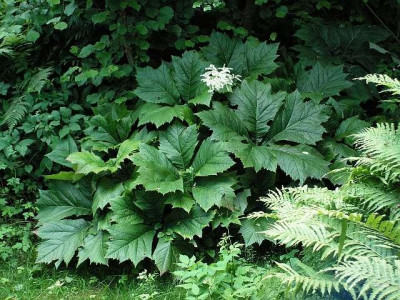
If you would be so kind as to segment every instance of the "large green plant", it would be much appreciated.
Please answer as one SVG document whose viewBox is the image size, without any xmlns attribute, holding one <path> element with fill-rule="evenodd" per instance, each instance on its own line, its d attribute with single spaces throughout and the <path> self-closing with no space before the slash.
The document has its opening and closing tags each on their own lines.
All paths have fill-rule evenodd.
<svg viewBox="0 0 400 300">
<path fill-rule="evenodd" d="M 276 173 L 278 161 L 282 169 L 293 178 L 302 182 L 308 177 L 321 178 L 328 170 L 328 164 L 318 152 L 309 146 L 320 140 L 324 130 L 322 124 L 326 119 L 325 106 L 302 100 L 298 91 L 286 97 L 286 92 L 272 93 L 270 86 L 252 78 L 256 76 L 270 74 L 276 67 L 274 63 L 276 46 L 253 42 L 243 42 L 215 33 L 205 51 L 205 60 L 198 52 L 185 52 L 180 58 L 174 57 L 170 66 L 164 63 L 157 70 L 149 67 L 137 71 L 138 86 L 134 92 L 140 99 L 131 111 L 121 104 L 99 105 L 99 114 L 90 119 L 81 152 L 75 152 L 76 144 L 69 140 L 68 151 L 54 150 L 48 158 L 74 169 L 47 176 L 48 179 L 80 181 L 77 185 L 54 183 L 49 191 L 43 191 L 38 202 L 40 227 L 37 234 L 45 241 L 39 246 L 38 262 L 69 262 L 77 249 L 80 263 L 86 259 L 98 263 L 105 263 L 111 258 L 121 261 L 130 260 L 136 265 L 145 258 L 152 258 L 162 273 L 173 267 L 177 255 L 195 245 L 195 237 L 201 237 L 204 228 L 240 224 L 239 217 L 246 210 L 249 193 L 242 181 L 241 165 L 258 171 L 263 168 Z M 208 65 L 207 56 L 220 65 L 216 51 L 211 55 L 210 49 L 218 48 L 221 42 L 226 43 L 239 58 L 226 63 L 233 66 L 244 77 L 241 85 L 228 94 L 228 100 L 238 109 L 231 109 L 222 104 L 226 98 L 224 93 L 211 92 L 201 77 Z M 221 120 L 214 131 L 210 138 L 204 130 L 195 114 L 208 126 L 211 117 Z M 231 159 L 230 151 L 240 158 L 240 164 Z M 301 145 L 281 144 L 287 140 Z M 246 148 L 253 157 L 245 157 Z M 69 233 L 58 236 L 61 230 Z M 236 130 L 227 130 L 236 125 Z M 215 109 L 207 110 L 211 104 Z"/>
<path fill-rule="evenodd" d="M 297 91 L 287 96 L 282 92 L 272 94 L 270 85 L 255 81 L 251 82 L 243 81 L 241 87 L 235 90 L 229 98 L 231 106 L 237 106 L 236 110 L 215 102 L 213 110 L 198 113 L 204 124 L 214 132 L 210 138 L 223 142 L 228 150 L 233 153 L 239 158 L 245 167 L 251 167 L 258 171 L 263 168 L 267 170 L 275 172 L 278 165 L 290 176 L 295 180 L 302 182 L 308 177 L 321 178 L 328 172 L 328 164 L 318 152 L 308 145 L 313 145 L 322 138 L 324 130 L 322 124 L 328 118 L 324 113 L 324 106 L 309 102 L 304 102 Z M 295 142 L 296 146 L 285 144 L 285 142 Z"/>
</svg>

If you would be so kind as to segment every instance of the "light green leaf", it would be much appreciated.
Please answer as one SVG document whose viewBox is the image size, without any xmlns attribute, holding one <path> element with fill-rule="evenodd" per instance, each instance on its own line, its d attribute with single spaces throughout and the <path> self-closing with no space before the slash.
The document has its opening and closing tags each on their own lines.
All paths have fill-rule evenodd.
<svg viewBox="0 0 400 300">
<path fill-rule="evenodd" d="M 51 160 L 57 163 L 68 167 L 72 167 L 71 163 L 66 160 L 66 159 L 70 154 L 78 151 L 78 149 L 74 141 L 71 136 L 68 136 L 67 138 L 60 141 L 55 147 L 52 152 L 49 153 L 44 156 L 46 156 Z"/>
<path fill-rule="evenodd" d="M 177 170 L 162 152 L 151 146 L 142 143 L 140 146 L 140 154 L 133 157 L 133 162 L 139 167 L 138 171 L 139 175 L 137 181 L 138 184 L 142 184 L 147 191 L 156 191 L 162 194 L 173 192 L 178 190 L 183 191 L 183 181 Z"/>
<path fill-rule="evenodd" d="M 65 22 L 59 22 L 54 25 L 54 29 L 59 30 L 61 31 L 66 29 L 68 26 L 69 25 Z"/>
<path fill-rule="evenodd" d="M 213 110 L 204 111 L 197 114 L 203 122 L 205 126 L 209 127 L 213 132 L 211 138 L 214 140 L 229 141 L 233 139 L 240 140 L 247 139 L 248 135 L 246 127 L 242 120 L 230 109 L 224 105 L 215 101 Z"/>
<path fill-rule="evenodd" d="M 172 64 L 174 72 L 173 74 L 176 84 L 178 90 L 184 100 L 188 101 L 197 97 L 201 95 L 209 89 L 201 80 L 201 76 L 205 71 L 205 69 L 209 64 L 204 61 L 196 51 L 190 51 L 188 52 L 184 52 L 181 58 L 177 57 L 172 57 Z"/>
<path fill-rule="evenodd" d="M 198 141 L 197 140 L 197 134 L 196 125 L 192 125 L 186 128 L 181 123 L 175 123 L 168 128 L 167 131 L 160 133 L 160 149 L 169 159 L 175 166 L 181 169 L 186 169 L 188 166 L 191 160 Z"/>
<path fill-rule="evenodd" d="M 189 107 L 183 105 L 167 106 L 163 106 L 152 103 L 145 103 L 141 108 L 139 116 L 139 126 L 149 123 L 153 124 L 158 128 L 164 124 L 169 123 L 175 118 L 182 120 L 184 120 L 191 116 L 192 113 Z"/>
<path fill-rule="evenodd" d="M 141 224 L 136 224 L 128 227 L 126 224 L 117 224 L 110 227 L 109 231 L 111 235 L 111 240 L 108 244 L 108 249 L 106 257 L 116 259 L 122 262 L 127 260 L 131 260 L 135 266 L 146 257 L 151 258 L 152 244 L 155 233 L 154 229 L 149 226 Z"/>
<path fill-rule="evenodd" d="M 202 237 L 202 231 L 211 221 L 215 213 L 214 211 L 210 211 L 207 213 L 197 205 L 192 208 L 191 213 L 187 213 L 182 210 L 174 210 L 166 219 L 167 227 L 180 235 L 186 239 L 191 239 L 195 236 Z"/>
<path fill-rule="evenodd" d="M 136 77 L 139 86 L 134 91 L 137 96 L 141 99 L 147 102 L 156 103 L 163 103 L 167 104 L 172 105 L 176 104 L 179 100 L 179 93 L 172 78 L 171 73 L 167 66 L 163 64 L 157 69 L 153 69 L 149 67 L 143 68 L 138 68 Z"/>
<path fill-rule="evenodd" d="M 90 263 L 100 264 L 107 265 L 109 261 L 105 258 L 107 250 L 107 242 L 110 234 L 101 230 L 94 234 L 90 234 L 84 239 L 83 246 L 78 253 L 78 266 L 83 262 L 88 259 L 90 260 Z"/>
<path fill-rule="evenodd" d="M 41 223 L 60 220 L 70 216 L 92 215 L 90 191 L 87 191 L 83 188 L 79 188 L 69 183 L 56 181 L 51 183 L 50 190 L 40 190 L 39 192 L 40 196 L 37 203 L 39 212 L 37 217 Z"/>
<path fill-rule="evenodd" d="M 178 249 L 172 245 L 172 241 L 165 239 L 159 239 L 159 240 L 153 254 L 153 259 L 156 265 L 159 270 L 161 275 L 168 271 L 173 271 L 175 268 L 175 264 L 177 260 L 179 253 Z"/>
<path fill-rule="evenodd" d="M 62 171 L 60 172 L 55 174 L 45 175 L 43 177 L 49 180 L 60 180 L 73 181 L 77 181 L 83 177 L 85 175 L 83 174 L 78 174 L 73 171 Z"/>
<path fill-rule="evenodd" d="M 86 175 L 90 173 L 98 173 L 109 170 L 109 165 L 103 161 L 100 157 L 91 152 L 83 151 L 85 152 L 76 152 L 71 154 L 67 157 L 67 161 L 71 162 L 71 163 L 76 171 L 76 173 L 84 174 Z"/>
<path fill-rule="evenodd" d="M 313 102 L 305 102 L 302 100 L 299 92 L 295 91 L 288 96 L 283 110 L 278 115 L 274 121 L 268 136 L 272 142 L 283 141 L 289 141 L 304 144 L 314 145 L 318 141 L 322 139 L 322 135 L 325 131 L 322 123 L 328 120 L 329 116 L 324 113 L 325 105 L 320 105 Z"/>
<path fill-rule="evenodd" d="M 199 149 L 193 162 L 192 166 L 195 176 L 202 176 L 217 175 L 217 174 L 225 171 L 234 165 L 234 161 L 230 158 L 229 154 L 225 150 L 222 143 L 213 142 L 209 139 L 204 140 Z"/>
<path fill-rule="evenodd" d="M 221 206 L 222 198 L 225 197 L 232 199 L 235 198 L 234 190 L 232 187 L 236 182 L 235 178 L 223 176 L 213 177 L 201 178 L 197 180 L 195 185 L 192 190 L 193 196 L 199 206 L 207 212 L 213 205 Z"/>
<path fill-rule="evenodd" d="M 106 11 L 101 12 L 93 15 L 91 19 L 94 24 L 97 24 L 102 23 L 108 19 L 110 13 L 106 9 Z"/>
<path fill-rule="evenodd" d="M 132 153 L 133 152 L 139 149 L 140 141 L 132 140 L 125 140 L 119 147 L 115 163 L 118 166 L 126 159 L 130 157 Z"/>
<path fill-rule="evenodd" d="M 111 203 L 115 200 L 121 196 L 124 190 L 123 184 L 120 182 L 116 182 L 108 178 L 104 177 L 100 181 L 97 186 L 96 192 L 93 197 L 93 202 L 92 209 L 94 213 L 98 209 L 103 209 L 107 204 Z"/>
<path fill-rule="evenodd" d="M 80 58 L 85 58 L 87 57 L 95 51 L 95 49 L 94 45 L 90 44 L 87 44 L 89 45 L 84 46 L 81 50 L 78 56 Z"/>
<path fill-rule="evenodd" d="M 242 214 L 238 211 L 232 211 L 232 209 L 227 209 L 223 210 L 218 210 L 216 215 L 213 219 L 211 223 L 213 229 L 220 227 L 230 228 L 231 224 L 241 225 L 241 222 L 239 218 Z"/>
<path fill-rule="evenodd" d="M 305 145 L 289 146 L 279 146 L 275 145 L 270 147 L 276 154 L 280 168 L 294 180 L 299 180 L 302 185 L 307 177 L 313 178 L 320 179 L 330 171 L 328 167 L 329 163 L 324 160 L 321 154 L 320 154 L 314 149 L 310 147 Z"/>
<path fill-rule="evenodd" d="M 35 42 L 40 36 L 40 34 L 36 31 L 32 29 L 30 30 L 29 30 L 26 36 L 26 40 L 30 42 Z"/>
<path fill-rule="evenodd" d="M 255 243 L 261 245 L 262 242 L 267 239 L 266 236 L 263 232 L 269 229 L 273 222 L 271 219 L 265 218 L 259 218 L 257 219 L 246 219 L 242 221 L 242 225 L 239 232 L 240 232 L 244 239 L 246 247 L 247 247 Z"/>
<path fill-rule="evenodd" d="M 321 101 L 322 99 L 330 97 L 339 95 L 340 91 L 348 88 L 353 84 L 346 80 L 347 74 L 343 72 L 343 65 L 335 66 L 322 66 L 319 62 L 314 65 L 312 70 L 303 73 L 298 80 L 297 86 L 303 97 L 308 97 L 317 102 Z"/>
<path fill-rule="evenodd" d="M 72 15 L 78 6 L 76 3 L 72 2 L 70 3 L 69 4 L 65 6 L 64 13 L 65 15 L 70 16 Z"/>
<path fill-rule="evenodd" d="M 286 93 L 284 92 L 279 92 L 275 94 L 272 94 L 270 84 L 264 84 L 259 81 L 255 81 L 249 82 L 244 80 L 239 88 L 235 89 L 230 98 L 231 105 L 237 106 L 236 113 L 246 126 L 248 131 L 250 131 L 254 136 L 254 140 L 258 142 L 262 141 L 269 129 L 268 122 L 273 120 L 284 100 Z"/>
<path fill-rule="evenodd" d="M 212 99 L 212 93 L 209 92 L 209 90 L 205 90 L 204 92 L 198 95 L 194 98 L 187 102 L 195 105 L 204 105 L 209 107 Z"/>
<path fill-rule="evenodd" d="M 90 223 L 82 219 L 78 219 L 76 220 L 62 220 L 55 222 L 49 222 L 40 227 L 37 232 L 38 236 L 43 240 L 38 247 L 38 255 L 36 261 L 38 263 L 50 263 L 55 260 L 57 268 L 63 260 L 67 265 L 74 255 L 76 250 L 81 246 L 88 230 L 90 226 Z"/>
</svg>

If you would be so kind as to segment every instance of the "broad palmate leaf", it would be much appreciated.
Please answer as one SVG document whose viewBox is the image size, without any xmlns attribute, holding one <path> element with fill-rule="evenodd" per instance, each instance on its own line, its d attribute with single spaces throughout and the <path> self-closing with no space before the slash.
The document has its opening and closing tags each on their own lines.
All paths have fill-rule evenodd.
<svg viewBox="0 0 400 300">
<path fill-rule="evenodd" d="M 203 209 L 196 205 L 191 209 L 190 213 L 186 213 L 185 211 L 181 210 L 175 210 L 170 214 L 166 220 L 167 228 L 172 230 L 186 239 L 191 239 L 195 236 L 201 237 L 202 235 L 203 228 L 209 225 L 216 212 L 210 211 L 206 213 Z"/>
<path fill-rule="evenodd" d="M 56 259 L 56 266 L 60 265 L 63 260 L 67 265 L 74 255 L 76 251 L 82 244 L 90 225 L 90 223 L 82 219 L 78 219 L 76 220 L 62 220 L 55 222 L 48 222 L 39 228 L 37 234 L 43 240 L 38 247 L 38 254 L 36 262 L 50 263 Z"/>
<path fill-rule="evenodd" d="M 147 257 L 151 258 L 152 244 L 155 233 L 154 229 L 149 226 L 141 224 L 130 225 L 124 224 L 118 224 L 110 227 L 108 231 L 111 233 L 111 239 L 107 246 L 109 246 L 106 257 L 116 259 L 122 262 L 127 260 L 131 260 L 136 265 L 142 260 Z"/>
<path fill-rule="evenodd" d="M 247 130 L 254 136 L 253 138 L 257 144 L 262 141 L 269 129 L 268 121 L 269 122 L 274 119 L 275 116 L 282 104 L 286 94 L 285 92 L 279 92 L 275 94 L 272 94 L 271 89 L 271 85 L 256 81 L 248 82 L 244 80 L 241 85 L 241 87 L 235 90 L 230 98 L 230 102 L 233 106 L 237 106 L 236 114 L 243 122 L 246 126 Z"/>
<path fill-rule="evenodd" d="M 204 176 L 217 175 L 217 174 L 225 171 L 234 165 L 234 161 L 231 159 L 221 143 L 212 142 L 210 139 L 206 139 L 201 145 L 199 149 L 193 162 L 192 166 L 195 176 L 201 177 Z"/>
<path fill-rule="evenodd" d="M 78 265 L 79 265 L 86 260 L 90 260 L 91 263 L 107 265 L 109 261 L 105 258 L 107 250 L 107 243 L 109 235 L 106 231 L 100 230 L 95 234 L 91 234 L 86 237 L 83 243 L 83 247 L 79 250 L 78 255 L 79 260 L 78 261 Z"/>
<path fill-rule="evenodd" d="M 183 53 L 182 57 L 172 57 L 173 73 L 173 77 L 176 83 L 177 88 L 182 98 L 187 101 L 192 100 L 201 95 L 205 93 L 209 95 L 208 101 L 212 100 L 211 99 L 211 93 L 208 93 L 208 88 L 205 83 L 201 81 L 201 75 L 205 72 L 205 68 L 209 66 L 209 63 L 205 62 L 196 51 L 189 51 Z"/>
<path fill-rule="evenodd" d="M 197 144 L 198 143 L 197 139 L 198 133 L 197 135 L 196 124 L 185 128 L 182 124 L 176 122 L 169 127 L 167 131 L 160 133 L 160 149 L 169 159 L 174 165 L 181 169 L 185 169 L 189 166 Z"/>
<path fill-rule="evenodd" d="M 266 241 L 266 236 L 264 232 L 265 231 L 270 228 L 273 223 L 271 219 L 265 218 L 259 218 L 257 219 L 246 219 L 242 221 L 242 225 L 239 232 L 240 232 L 243 237 L 246 246 L 249 246 L 255 243 L 259 244 L 260 245 L 265 239 Z"/>
<path fill-rule="evenodd" d="M 343 66 L 333 66 L 329 65 L 325 66 L 321 65 L 318 61 L 310 71 L 304 71 L 300 76 L 297 83 L 297 87 L 304 97 L 308 97 L 314 101 L 318 102 L 325 98 L 339 95 L 340 91 L 348 88 L 353 84 L 346 80 L 347 74 L 343 72 Z"/>
<path fill-rule="evenodd" d="M 173 105 L 179 101 L 179 93 L 174 82 L 172 78 L 171 72 L 168 67 L 164 63 L 157 69 L 153 69 L 149 67 L 143 68 L 138 68 L 136 77 L 139 86 L 135 90 L 135 94 L 141 99 L 147 102 L 154 103 L 162 103 L 166 104 Z"/>
<path fill-rule="evenodd" d="M 258 75 L 267 75 L 273 72 L 278 66 L 274 61 L 277 57 L 278 44 L 272 44 L 260 43 L 253 41 L 248 41 L 244 43 L 240 40 L 236 38 L 232 39 L 226 35 L 216 32 L 211 35 L 209 46 L 202 49 L 205 56 L 210 62 L 219 67 L 226 66 L 233 69 L 233 73 L 241 75 L 244 78 L 251 76 L 255 77 Z"/>
<path fill-rule="evenodd" d="M 221 176 L 210 176 L 212 177 L 201 178 L 198 180 L 192 190 L 194 198 L 200 207 L 206 211 L 208 211 L 213 205 L 221 206 L 223 197 L 226 197 L 231 199 L 235 198 L 234 188 L 233 190 L 232 186 L 237 182 L 233 177 Z"/>
<path fill-rule="evenodd" d="M 267 137 L 274 142 L 283 141 L 289 141 L 304 144 L 314 145 L 318 141 L 322 140 L 322 135 L 325 131 L 324 127 L 320 125 L 330 118 L 323 111 L 327 108 L 323 105 L 319 105 L 312 102 L 305 102 L 301 100 L 300 92 L 296 91 L 287 96 L 285 103 L 284 108 L 277 116 Z"/>
<path fill-rule="evenodd" d="M 166 272 L 174 270 L 175 266 L 174 266 L 178 259 L 179 254 L 179 250 L 174 246 L 172 241 L 165 238 L 161 238 L 158 242 L 153 254 L 153 259 L 155 263 L 161 274 L 161 275 Z"/>
<path fill-rule="evenodd" d="M 91 208 L 92 204 L 90 192 L 82 187 L 77 187 L 70 183 L 57 181 L 53 181 L 50 186 L 50 190 L 40 190 L 40 195 L 37 204 L 39 212 L 37 217 L 41 223 L 60 220 L 70 216 L 91 215 L 92 212 Z"/>
<path fill-rule="evenodd" d="M 156 191 L 162 194 L 177 191 L 183 191 L 183 181 L 176 168 L 166 156 L 166 155 L 154 147 L 145 144 L 141 144 L 139 154 L 133 157 L 133 162 L 139 166 L 139 176 L 136 182 L 143 185 L 147 191 Z"/>
<path fill-rule="evenodd" d="M 214 103 L 213 110 L 204 111 L 197 114 L 206 126 L 213 131 L 211 138 L 220 142 L 224 149 L 232 153 L 242 162 L 244 167 L 250 167 L 258 171 L 262 169 L 276 171 L 277 165 L 295 180 L 302 182 L 308 177 L 320 178 L 328 172 L 327 165 L 319 153 L 304 144 L 313 145 L 320 140 L 325 129 L 322 125 L 328 118 L 325 106 L 311 102 L 307 102 L 301 99 L 300 93 L 296 91 L 286 96 L 281 92 L 272 94 L 270 85 L 255 81 L 251 82 L 244 80 L 240 86 L 234 90 L 229 99 L 233 109 L 219 103 Z M 300 144 L 296 146 L 282 145 L 282 142 L 292 142 Z"/>
<path fill-rule="evenodd" d="M 320 179 L 329 172 L 329 163 L 325 161 L 322 155 L 312 147 L 306 145 L 288 146 L 289 145 L 281 146 L 275 145 L 270 147 L 276 154 L 280 168 L 294 180 L 299 180 L 302 185 L 307 177 L 310 177 Z"/>
</svg>

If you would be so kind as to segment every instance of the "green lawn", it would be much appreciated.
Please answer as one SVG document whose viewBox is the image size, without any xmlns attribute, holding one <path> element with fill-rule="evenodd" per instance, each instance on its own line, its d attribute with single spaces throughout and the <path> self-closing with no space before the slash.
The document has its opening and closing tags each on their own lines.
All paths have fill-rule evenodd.
<svg viewBox="0 0 400 300">
<path fill-rule="evenodd" d="M 0 299 L 22 299 L 26 300 L 43 299 L 49 300 L 54 299 L 126 299 L 184 299 L 183 293 L 178 289 L 174 289 L 173 280 L 169 277 L 165 276 L 139 280 L 136 275 L 106 275 L 106 268 L 92 267 L 82 267 L 77 270 L 72 268 L 56 270 L 53 266 L 38 265 L 34 263 L 34 252 L 23 253 L 20 257 L 9 260 L 0 264 Z M 120 269 L 120 273 L 129 274 L 129 271 Z"/>
<path fill-rule="evenodd" d="M 17 257 L 13 257 L 0 263 L 0 300 L 20 299 L 29 300 L 43 299 L 48 300 L 77 299 L 81 300 L 92 299 L 105 299 L 122 300 L 127 299 L 150 300 L 174 300 L 185 299 L 183 290 L 175 287 L 176 283 L 170 275 L 159 276 L 157 272 L 138 280 L 138 275 L 133 268 L 132 264 L 128 263 L 120 265 L 108 266 L 85 265 L 76 269 L 72 264 L 69 268 L 63 267 L 57 269 L 52 265 L 35 264 L 35 250 L 32 249 L 26 253 L 21 252 Z M 279 282 L 275 280 L 269 280 L 265 282 L 263 300 L 271 300 L 280 299 L 279 293 L 282 289 Z"/>
</svg>

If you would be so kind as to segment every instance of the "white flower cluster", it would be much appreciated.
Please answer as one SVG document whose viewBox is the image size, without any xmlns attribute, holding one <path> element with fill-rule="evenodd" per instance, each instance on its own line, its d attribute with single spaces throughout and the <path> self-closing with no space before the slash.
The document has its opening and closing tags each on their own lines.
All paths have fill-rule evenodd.
<svg viewBox="0 0 400 300">
<path fill-rule="evenodd" d="M 146 282 L 150 281 L 154 281 L 155 277 L 155 274 L 148 273 L 147 269 L 144 269 L 144 271 L 140 272 L 137 277 L 138 280 L 141 280 Z"/>
<path fill-rule="evenodd" d="M 230 88 L 234 84 L 234 80 L 240 81 L 240 75 L 235 75 L 231 74 L 232 68 L 225 67 L 225 64 L 223 67 L 217 68 L 212 64 L 204 70 L 208 71 L 201 75 L 202 79 L 200 80 L 206 84 L 209 89 L 209 92 L 213 93 L 215 91 L 219 91 L 225 88 L 225 87 Z"/>
</svg>

